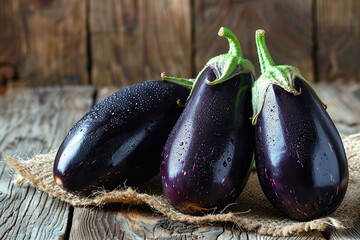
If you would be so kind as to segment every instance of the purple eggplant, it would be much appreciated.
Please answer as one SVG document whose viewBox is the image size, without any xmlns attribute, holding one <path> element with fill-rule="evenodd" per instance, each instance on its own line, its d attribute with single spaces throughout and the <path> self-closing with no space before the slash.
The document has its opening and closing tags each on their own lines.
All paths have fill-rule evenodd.
<svg viewBox="0 0 360 240">
<path fill-rule="evenodd" d="M 159 172 L 162 149 L 170 132 L 184 108 L 178 105 L 177 100 L 185 101 L 189 94 L 189 89 L 179 85 L 163 81 L 146 81 L 122 89 L 108 97 L 95 106 L 75 124 L 59 147 L 54 163 L 53 173 L 56 182 L 65 189 L 76 194 L 87 196 L 99 189 L 111 190 L 123 185 L 132 186 L 137 186 L 155 175 Z"/>
<path fill-rule="evenodd" d="M 253 98 L 254 117 L 256 146 L 255 157 L 256 167 L 260 184 L 264 193 L 270 202 L 280 211 L 287 216 L 296 220 L 305 221 L 329 215 L 335 211 L 342 201 L 346 192 L 348 183 L 348 169 L 347 160 L 341 138 L 325 107 L 310 84 L 300 73 L 298 69 L 292 66 L 276 66 L 269 53 L 265 43 L 265 33 L 262 29 L 255 32 L 262 75 L 255 81 L 252 94 Z"/>
<path fill-rule="evenodd" d="M 160 172 L 162 180 L 163 192 L 169 203 L 179 211 L 190 214 L 197 214 L 220 211 L 229 204 L 235 201 L 241 192 L 249 176 L 254 148 L 254 129 L 250 120 L 252 115 L 251 98 L 251 87 L 254 81 L 253 66 L 248 60 L 243 59 L 239 43 L 234 34 L 229 29 L 221 28 L 219 32 L 219 36 L 224 36 L 229 40 L 230 49 L 228 54 L 221 55 L 210 60 L 195 80 L 194 87 L 182 113 L 165 144 Z"/>
</svg>

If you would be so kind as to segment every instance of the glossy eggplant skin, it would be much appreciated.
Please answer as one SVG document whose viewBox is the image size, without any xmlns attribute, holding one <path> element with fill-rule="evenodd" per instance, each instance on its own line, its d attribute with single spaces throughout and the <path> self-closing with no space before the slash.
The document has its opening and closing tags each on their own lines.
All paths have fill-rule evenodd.
<svg viewBox="0 0 360 240">
<path fill-rule="evenodd" d="M 169 133 L 183 110 L 177 103 L 178 98 L 184 102 L 189 94 L 189 90 L 181 86 L 172 83 L 161 81 L 145 81 L 145 82 L 132 85 L 122 89 L 108 97 L 95 106 L 84 116 L 80 119 L 70 131 L 59 148 L 54 163 L 53 173 L 56 182 L 65 189 L 76 194 L 85 196 L 89 195 L 95 190 L 100 189 L 111 190 L 124 184 L 128 186 L 137 186 L 157 174 L 159 169 L 162 150 Z"/>
<path fill-rule="evenodd" d="M 270 85 L 265 98 L 265 102 L 256 126 L 256 150 L 255 155 L 256 167 L 260 183 L 264 193 L 269 200 L 276 208 L 289 217 L 296 220 L 305 221 L 328 215 L 335 211 L 344 198 L 348 183 L 348 172 L 346 156 L 341 139 L 337 130 L 327 112 L 309 85 L 299 78 L 295 78 L 295 88 L 302 93 L 296 96 L 275 85 Z"/>
<path fill-rule="evenodd" d="M 204 70 L 195 84 L 194 89 L 184 110 L 171 133 L 165 145 L 162 159 L 160 172 L 162 180 L 163 192 L 169 203 L 179 211 L 190 214 L 199 214 L 223 209 L 230 203 L 235 201 L 244 187 L 249 175 L 254 148 L 254 129 L 249 119 L 252 115 L 251 100 L 251 86 L 254 80 L 251 73 L 240 74 L 220 84 L 211 86 L 206 83 L 205 79 L 212 81 L 216 78 L 212 69 L 208 67 Z"/>
</svg>

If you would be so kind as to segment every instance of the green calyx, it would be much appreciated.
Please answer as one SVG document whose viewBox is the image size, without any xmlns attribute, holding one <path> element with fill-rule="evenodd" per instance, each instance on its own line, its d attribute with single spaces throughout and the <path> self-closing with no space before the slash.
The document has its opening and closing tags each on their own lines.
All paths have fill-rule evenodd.
<svg viewBox="0 0 360 240">
<path fill-rule="evenodd" d="M 217 35 L 227 38 L 229 45 L 229 49 L 228 53 L 217 56 L 212 58 L 206 63 L 204 68 L 200 71 L 196 78 L 197 79 L 190 79 L 180 78 L 162 75 L 162 80 L 173 82 L 191 89 L 190 97 L 192 93 L 193 87 L 204 70 L 209 67 L 212 69 L 216 77 L 214 81 L 205 80 L 208 85 L 215 85 L 223 82 L 237 75 L 242 73 L 251 72 L 255 77 L 255 72 L 253 64 L 249 60 L 242 58 L 242 50 L 239 42 L 236 36 L 228 29 L 224 27 L 221 27 Z"/>
<path fill-rule="evenodd" d="M 242 58 L 242 50 L 239 42 L 237 38 L 234 33 L 225 27 L 221 27 L 218 33 L 219 36 L 227 38 L 229 45 L 229 49 L 228 53 L 219 55 L 210 59 L 206 64 L 203 70 L 207 67 L 209 67 L 213 70 L 216 77 L 215 81 L 206 81 L 208 85 L 215 85 L 225 81 L 239 74 L 248 72 L 252 72 L 255 77 L 255 72 L 253 64 L 249 60 Z"/>
<path fill-rule="evenodd" d="M 252 118 L 252 124 L 256 125 L 258 117 L 261 111 L 264 104 L 266 92 L 269 86 L 272 84 L 276 85 L 282 88 L 286 91 L 295 95 L 301 95 L 301 89 L 297 90 L 294 85 L 294 81 L 297 77 L 301 79 L 306 83 L 312 88 L 310 84 L 301 74 L 299 69 L 293 66 L 287 65 L 275 65 L 266 45 L 265 38 L 265 31 L 259 28 L 256 32 L 255 37 L 259 61 L 260 65 L 261 73 L 260 77 L 256 80 L 252 88 L 252 100 L 253 110 L 254 114 Z M 312 91 L 316 94 L 314 90 Z"/>
</svg>

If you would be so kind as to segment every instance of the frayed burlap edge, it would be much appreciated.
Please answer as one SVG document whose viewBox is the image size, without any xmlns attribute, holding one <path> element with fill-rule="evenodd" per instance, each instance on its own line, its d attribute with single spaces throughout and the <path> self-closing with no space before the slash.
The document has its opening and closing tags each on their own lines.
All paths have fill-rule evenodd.
<svg viewBox="0 0 360 240">
<path fill-rule="evenodd" d="M 101 191 L 94 197 L 90 197 L 86 198 L 77 196 L 62 189 L 54 181 L 52 173 L 53 161 L 56 151 L 52 151 L 47 154 L 40 154 L 26 161 L 22 161 L 10 156 L 5 158 L 6 162 L 19 173 L 14 182 L 18 185 L 28 182 L 34 187 L 52 196 L 77 207 L 96 206 L 100 206 L 111 203 L 117 203 L 133 205 L 148 205 L 153 209 L 174 221 L 179 221 L 194 224 L 205 224 L 221 222 L 231 222 L 236 224 L 242 229 L 248 231 L 254 231 L 260 234 L 275 236 L 289 236 L 317 230 L 318 231 L 323 231 L 330 228 L 338 230 L 344 229 L 352 226 L 355 219 L 359 217 L 360 207 L 360 190 L 358 190 L 360 175 L 360 134 L 356 134 L 347 137 L 343 137 L 344 146 L 348 156 L 350 176 L 350 181 L 347 193 L 342 204 L 336 212 L 330 216 L 305 222 L 299 222 L 277 216 L 266 215 L 264 210 L 273 208 L 267 202 L 263 204 L 263 208 L 257 210 L 256 201 L 250 200 L 248 210 L 237 212 L 230 211 L 225 213 L 215 214 L 210 214 L 202 216 L 193 216 L 180 213 L 170 206 L 161 194 L 156 195 L 139 192 L 138 190 L 128 187 L 109 192 Z M 244 198 L 248 194 L 250 199 L 255 196 L 261 195 L 263 203 L 265 199 L 257 182 L 256 174 L 253 173 L 250 178 L 246 188 L 239 198 Z"/>
</svg>

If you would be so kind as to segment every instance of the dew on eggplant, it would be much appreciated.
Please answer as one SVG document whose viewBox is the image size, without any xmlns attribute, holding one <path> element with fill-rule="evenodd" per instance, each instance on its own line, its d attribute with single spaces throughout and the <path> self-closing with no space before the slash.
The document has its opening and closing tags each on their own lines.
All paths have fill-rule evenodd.
<svg viewBox="0 0 360 240">
<path fill-rule="evenodd" d="M 348 179 L 347 160 L 340 136 L 321 102 L 307 81 L 298 75 L 298 70 L 291 66 L 276 66 L 273 62 L 264 43 L 264 31 L 257 31 L 257 42 L 259 57 L 266 66 L 261 66 L 262 74 L 255 84 L 269 84 L 266 92 L 253 92 L 253 96 L 257 96 L 257 99 L 262 99 L 261 103 L 253 102 L 254 110 L 254 118 L 256 137 L 256 166 L 259 181 L 265 195 L 274 206 L 280 211 L 291 218 L 302 221 L 328 215 L 335 211 L 342 201 L 347 188 Z M 279 74 L 274 75 L 269 72 L 276 68 L 277 72 L 287 68 L 286 73 L 291 73 L 290 79 L 294 76 L 295 89 L 301 94 L 288 93 L 285 89 L 291 87 L 291 84 L 283 88 L 281 80 L 273 79 L 269 80 L 269 76 L 283 76 Z M 274 143 L 272 138 L 277 139 Z"/>
<path fill-rule="evenodd" d="M 175 84 L 162 81 L 145 81 L 125 88 L 109 96 L 95 106 L 76 123 L 62 143 L 58 151 L 54 164 L 54 178 L 68 191 L 87 196 L 98 188 L 112 190 L 125 182 L 131 186 L 137 186 L 158 173 L 162 149 L 168 134 L 171 130 L 182 110 L 177 104 L 178 99 L 186 99 L 189 93 L 188 89 Z"/>
</svg>

